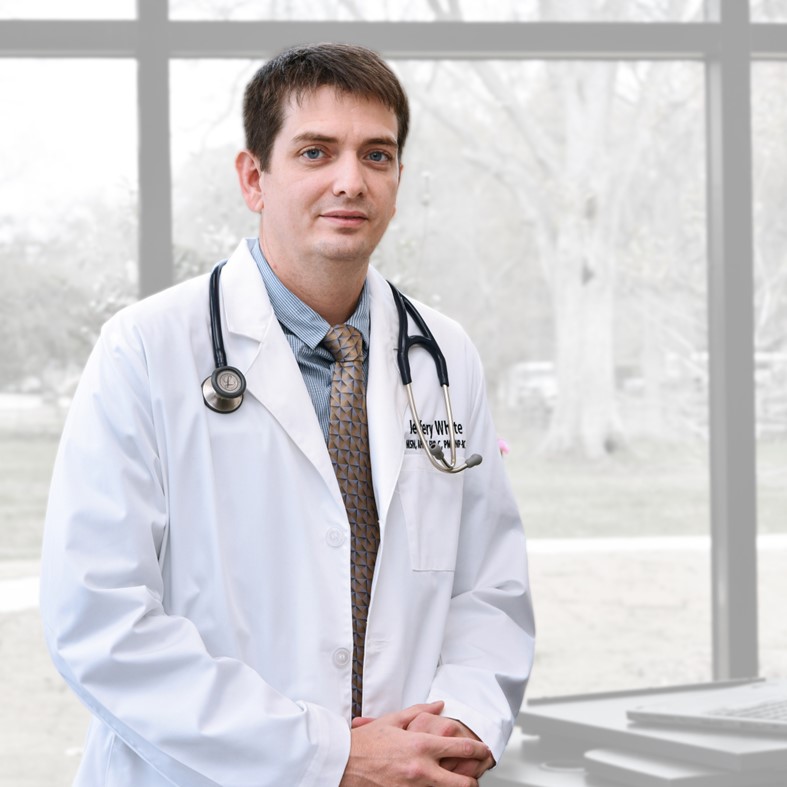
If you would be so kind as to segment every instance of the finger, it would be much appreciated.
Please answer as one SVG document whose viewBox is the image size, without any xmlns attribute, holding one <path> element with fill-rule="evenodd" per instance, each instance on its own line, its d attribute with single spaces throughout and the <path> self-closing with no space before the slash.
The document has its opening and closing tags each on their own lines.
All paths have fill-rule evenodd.
<svg viewBox="0 0 787 787">
<path fill-rule="evenodd" d="M 394 724 L 405 730 L 415 717 L 422 713 L 437 715 L 441 712 L 444 706 L 444 701 L 434 701 L 436 702 L 414 705 L 381 718 L 386 720 L 390 723 Z"/>
<path fill-rule="evenodd" d="M 432 714 L 425 713 L 421 713 L 408 725 L 407 730 L 414 732 L 426 732 L 437 735 L 448 737 L 471 737 L 465 734 L 463 728 L 456 720 Z"/>
<path fill-rule="evenodd" d="M 434 761 L 425 765 L 415 773 L 411 773 L 408 777 L 407 784 L 427 784 L 433 787 L 478 787 L 478 782 L 475 776 L 464 775 L 446 770 L 439 764 Z"/>
<path fill-rule="evenodd" d="M 465 776 L 440 769 L 440 777 L 433 783 L 442 787 L 478 787 L 479 783 L 475 777 L 471 777 Z"/>
<path fill-rule="evenodd" d="M 451 763 L 455 763 L 454 767 L 445 768 L 458 775 L 469 776 L 477 779 L 491 767 L 491 757 L 482 762 L 475 759 L 468 759 L 446 758 L 446 762 Z M 441 761 L 441 767 L 447 767 L 442 763 L 445 761 Z"/>
<path fill-rule="evenodd" d="M 480 778 L 480 776 L 495 765 L 495 759 L 491 756 L 483 761 L 453 757 L 444 758 L 439 761 L 439 765 L 446 770 L 466 775 L 470 775 L 476 778 Z"/>
<path fill-rule="evenodd" d="M 453 757 L 447 757 L 449 758 L 444 758 L 439 761 L 439 765 L 446 770 L 453 772 L 455 772 L 460 763 L 464 763 L 469 761 Z"/>
<path fill-rule="evenodd" d="M 491 757 L 491 751 L 483 742 L 474 740 L 469 738 L 461 738 L 439 737 L 434 736 L 436 741 L 434 745 L 439 754 L 440 759 L 448 757 L 454 757 L 464 759 L 472 759 L 483 761 Z"/>
<path fill-rule="evenodd" d="M 364 726 L 376 720 L 372 717 L 354 717 L 351 722 L 351 728 L 353 729 Z"/>
</svg>

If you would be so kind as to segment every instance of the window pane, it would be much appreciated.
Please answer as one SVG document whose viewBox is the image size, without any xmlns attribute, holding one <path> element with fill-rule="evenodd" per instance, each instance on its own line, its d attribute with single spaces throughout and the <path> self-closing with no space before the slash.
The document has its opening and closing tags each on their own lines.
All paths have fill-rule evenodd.
<svg viewBox="0 0 787 787">
<path fill-rule="evenodd" d="M 787 354 L 787 217 L 783 214 L 787 191 L 787 99 L 784 88 L 787 66 L 783 63 L 756 63 L 752 66 L 755 299 L 758 512 L 759 542 L 760 657 L 763 675 L 787 675 L 787 641 L 783 636 L 783 600 L 787 591 L 784 568 L 787 527 Z"/>
<path fill-rule="evenodd" d="M 706 678 L 710 676 L 710 626 L 700 625 L 709 616 L 708 565 L 709 501 L 703 85 L 701 66 L 687 63 L 481 63 L 402 63 L 417 119 L 405 158 L 405 179 L 396 221 L 378 255 L 378 266 L 407 290 L 461 321 L 477 344 L 484 362 L 499 433 L 511 447 L 506 459 L 530 541 L 540 640 L 530 696 Z M 685 642 L 687 658 L 674 660 L 671 643 Z M 604 539 L 590 549 L 583 539 Z"/>
<path fill-rule="evenodd" d="M 136 17 L 136 0 L 69 0 L 65 2 L 61 0 L 0 0 L 0 19 L 131 19 Z"/>
<path fill-rule="evenodd" d="M 170 66 L 171 92 L 171 152 L 173 172 L 173 236 L 176 280 L 180 281 L 210 268 L 217 261 L 228 256 L 242 237 L 257 234 L 258 217 L 247 210 L 242 200 L 234 167 L 235 154 L 243 147 L 242 100 L 245 85 L 259 66 L 259 62 L 223 60 L 173 60 Z"/>
<path fill-rule="evenodd" d="M 751 20 L 754 22 L 787 22 L 787 0 L 751 0 Z"/>
<path fill-rule="evenodd" d="M 170 0 L 170 15 L 172 19 L 227 20 L 320 20 L 375 21 L 534 21 L 697 21 L 701 19 L 702 4 L 688 0 L 677 2 L 667 0 L 645 3 L 633 3 L 629 0 L 609 0 L 605 2 L 585 3 L 569 0 L 466 0 L 450 3 L 445 0 L 433 3 L 428 0 L 354 0 L 334 4 L 311 0 Z"/>
<path fill-rule="evenodd" d="M 406 147 L 398 213 L 374 259 L 379 269 L 409 293 L 460 320 L 474 339 L 483 357 L 500 436 L 510 445 L 507 463 L 530 539 L 539 624 L 539 662 L 531 688 L 537 694 L 704 679 L 710 676 L 708 545 L 709 519 L 703 90 L 702 65 L 685 63 L 435 62 L 394 62 L 410 93 L 414 126 Z M 256 64 L 173 63 L 173 149 L 177 255 L 185 272 L 203 270 L 232 251 L 241 234 L 255 235 L 258 220 L 242 204 L 232 165 L 233 153 L 243 144 L 239 118 L 241 93 Z M 686 658 L 674 659 L 672 644 L 683 642 Z"/>
<path fill-rule="evenodd" d="M 87 713 L 57 677 L 44 649 L 35 592 L 41 534 L 51 469 L 68 401 L 102 322 L 136 293 L 137 212 L 135 65 L 132 61 L 4 60 L 0 62 L 0 104 L 4 109 L 0 138 L 0 258 L 4 283 L 0 294 L 0 506 L 0 683 L 7 688 L 0 713 L 4 734 L 0 749 L 1 769 L 9 784 L 66 784 L 73 778 L 79 759 L 68 753 L 82 746 Z"/>
</svg>

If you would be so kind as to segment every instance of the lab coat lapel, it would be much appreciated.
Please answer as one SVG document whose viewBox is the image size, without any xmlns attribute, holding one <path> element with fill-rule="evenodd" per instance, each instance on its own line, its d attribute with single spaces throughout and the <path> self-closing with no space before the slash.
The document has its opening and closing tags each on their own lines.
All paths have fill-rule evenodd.
<svg viewBox="0 0 787 787">
<path fill-rule="evenodd" d="M 371 297 L 370 308 L 371 317 L 369 375 L 367 390 L 367 412 L 374 487 L 381 527 L 385 523 L 392 496 L 400 473 L 404 451 L 403 419 L 407 403 L 407 396 L 399 375 L 396 360 L 398 332 L 398 318 L 389 285 L 376 270 L 370 269 L 367 279 Z"/>
<path fill-rule="evenodd" d="M 274 314 L 262 277 L 244 239 L 229 260 L 221 276 L 222 303 L 228 363 L 239 368 L 246 376 L 248 392 L 266 408 L 319 472 L 338 504 L 344 509 L 344 505 L 319 422 L 296 360 Z"/>
</svg>

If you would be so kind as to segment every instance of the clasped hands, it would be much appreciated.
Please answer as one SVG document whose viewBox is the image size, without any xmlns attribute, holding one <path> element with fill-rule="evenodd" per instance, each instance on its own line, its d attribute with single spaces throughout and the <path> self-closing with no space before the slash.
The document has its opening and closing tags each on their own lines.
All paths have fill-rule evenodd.
<svg viewBox="0 0 787 787">
<path fill-rule="evenodd" d="M 366 717 L 355 718 L 352 722 L 350 755 L 340 787 L 397 787 L 401 786 L 436 787 L 477 787 L 480 776 L 495 764 L 489 749 L 475 734 L 459 721 L 439 715 L 445 704 L 441 701 L 425 704 L 420 704 L 374 719 Z"/>
</svg>

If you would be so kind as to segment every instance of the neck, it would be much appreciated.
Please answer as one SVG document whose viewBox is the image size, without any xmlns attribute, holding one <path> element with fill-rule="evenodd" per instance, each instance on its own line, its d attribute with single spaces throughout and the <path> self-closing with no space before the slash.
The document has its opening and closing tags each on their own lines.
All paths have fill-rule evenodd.
<svg viewBox="0 0 787 787">
<path fill-rule="evenodd" d="M 290 260 L 283 260 L 270 252 L 261 236 L 260 241 L 264 256 L 271 268 L 285 287 L 311 308 L 332 326 L 346 322 L 355 310 L 368 272 L 369 260 L 343 260 L 323 259 L 311 261 L 304 265 Z"/>
<path fill-rule="evenodd" d="M 309 306 L 331 326 L 345 323 L 356 309 L 365 279 L 365 270 L 361 277 L 350 276 L 348 272 L 339 276 L 310 277 L 306 280 L 288 276 L 274 267 L 274 271 L 286 287 L 302 301 Z"/>
</svg>

